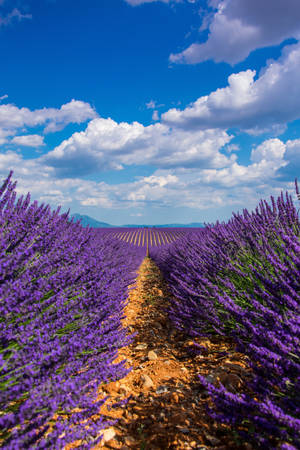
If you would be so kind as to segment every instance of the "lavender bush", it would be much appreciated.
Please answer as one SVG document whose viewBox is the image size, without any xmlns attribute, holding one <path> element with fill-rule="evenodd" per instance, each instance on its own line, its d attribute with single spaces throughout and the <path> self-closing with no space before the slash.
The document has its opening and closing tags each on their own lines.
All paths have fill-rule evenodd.
<svg viewBox="0 0 300 450">
<path fill-rule="evenodd" d="M 215 408 L 210 414 L 217 419 L 236 426 L 242 436 L 253 442 L 256 448 L 274 448 L 291 449 L 300 448 L 300 354 L 299 350 L 300 336 L 300 283 L 299 276 L 300 270 L 299 243 L 300 229 L 299 218 L 290 196 L 286 193 L 276 200 L 271 197 L 271 202 L 262 201 L 253 213 L 244 210 L 242 214 L 234 214 L 229 223 L 218 223 L 197 232 L 193 232 L 160 253 L 152 252 L 152 256 L 164 272 L 175 298 L 170 309 L 170 316 L 177 328 L 184 330 L 192 336 L 215 335 L 230 336 L 235 340 L 237 350 L 247 355 L 253 375 L 245 393 L 230 392 L 223 386 L 214 386 L 201 376 L 201 380 L 214 400 Z"/>
<path fill-rule="evenodd" d="M 87 419 L 99 412 L 100 406 L 107 400 L 96 401 L 97 388 L 100 384 L 119 379 L 127 373 L 124 363 L 114 364 L 118 349 L 127 344 L 129 340 L 121 323 L 128 285 L 134 281 L 136 270 L 143 258 L 143 253 L 113 238 L 105 240 L 100 230 L 90 229 L 68 220 L 68 214 L 60 214 L 60 210 L 52 211 L 49 206 L 30 201 L 30 195 L 16 199 L 15 184 L 11 180 L 11 172 L 0 190 L 0 414 L 0 446 L 5 449 L 36 448 L 62 448 L 65 444 L 78 439 L 82 440 L 81 448 L 89 448 L 97 443 L 101 437 L 100 431 L 108 424 L 102 416 L 94 416 L 92 421 Z"/>
</svg>

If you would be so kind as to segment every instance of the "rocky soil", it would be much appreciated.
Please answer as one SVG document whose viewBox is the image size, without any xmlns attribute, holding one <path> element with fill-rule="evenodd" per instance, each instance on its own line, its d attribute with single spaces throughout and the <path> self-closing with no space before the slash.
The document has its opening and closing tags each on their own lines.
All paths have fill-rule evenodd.
<svg viewBox="0 0 300 450">
<path fill-rule="evenodd" d="M 99 387 L 99 398 L 110 394 L 112 404 L 128 397 L 127 406 L 116 408 L 104 407 L 101 413 L 118 421 L 115 425 L 105 430 L 102 441 L 93 449 L 130 449 L 149 450 L 172 449 L 216 449 L 220 450 L 233 449 L 252 449 L 251 445 L 238 439 L 236 433 L 227 426 L 214 422 L 207 413 L 207 406 L 211 406 L 212 401 L 197 377 L 199 373 L 215 383 L 221 382 L 230 390 L 235 392 L 240 390 L 250 373 L 244 356 L 236 352 L 232 343 L 228 340 L 200 338 L 193 340 L 175 329 L 169 320 L 166 311 L 170 297 L 166 286 L 158 269 L 151 259 L 146 257 L 140 268 L 136 284 L 130 291 L 129 301 L 125 311 L 124 323 L 131 333 L 137 333 L 132 344 L 121 350 L 116 362 L 126 359 L 128 367 L 133 367 L 132 371 L 122 380 Z M 199 344 L 205 347 L 197 356 L 195 344 Z"/>
</svg>

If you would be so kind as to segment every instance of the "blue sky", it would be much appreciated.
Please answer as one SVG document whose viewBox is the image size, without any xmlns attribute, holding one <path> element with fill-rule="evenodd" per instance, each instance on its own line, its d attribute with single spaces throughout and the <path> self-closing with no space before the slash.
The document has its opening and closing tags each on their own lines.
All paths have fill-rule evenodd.
<svg viewBox="0 0 300 450">
<path fill-rule="evenodd" d="M 234 211 L 254 208 L 260 199 L 287 189 L 292 193 L 294 177 L 299 177 L 300 159 L 300 4 L 298 0 L 166 0 L 0 0 L 0 48 L 2 59 L 0 79 L 0 175 L 2 179 L 13 169 L 20 194 L 30 191 L 33 199 L 96 218 L 117 225 L 125 223 L 154 223 L 227 220 Z"/>
</svg>

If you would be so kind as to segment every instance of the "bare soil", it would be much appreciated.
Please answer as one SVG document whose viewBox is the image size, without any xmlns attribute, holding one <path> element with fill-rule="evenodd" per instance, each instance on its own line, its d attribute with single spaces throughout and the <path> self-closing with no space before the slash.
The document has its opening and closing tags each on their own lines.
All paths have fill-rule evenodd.
<svg viewBox="0 0 300 450">
<path fill-rule="evenodd" d="M 176 449 L 252 449 L 251 445 L 245 442 L 241 443 L 234 432 L 228 426 L 214 422 L 207 413 L 207 406 L 211 406 L 211 400 L 198 378 L 199 374 L 210 377 L 213 382 L 222 382 L 226 387 L 234 392 L 242 388 L 245 380 L 250 375 L 243 355 L 236 352 L 233 343 L 228 340 L 219 338 L 212 340 L 205 338 L 193 339 L 175 330 L 167 315 L 166 310 L 171 297 L 158 268 L 150 258 L 145 258 L 139 270 L 137 280 L 130 292 L 128 305 L 125 310 L 124 325 L 129 328 L 130 333 L 137 333 L 132 344 L 120 351 L 116 362 L 127 359 L 127 367 L 132 367 L 131 372 L 122 380 L 99 387 L 99 398 L 109 394 L 112 403 L 129 397 L 127 406 L 119 408 L 104 407 L 100 413 L 114 419 L 119 419 L 117 423 L 104 432 L 104 439 L 93 449 L 139 449 L 143 450 Z M 198 356 L 193 350 L 196 342 L 206 348 Z"/>
</svg>

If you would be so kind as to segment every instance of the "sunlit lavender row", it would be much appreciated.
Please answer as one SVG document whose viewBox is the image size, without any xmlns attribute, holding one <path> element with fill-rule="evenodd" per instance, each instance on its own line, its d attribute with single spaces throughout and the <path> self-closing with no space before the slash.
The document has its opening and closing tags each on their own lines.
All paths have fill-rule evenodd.
<svg viewBox="0 0 300 450">
<path fill-rule="evenodd" d="M 253 213 L 244 210 L 242 214 L 234 214 L 229 223 L 218 223 L 195 233 L 191 232 L 161 252 L 151 248 L 150 254 L 164 273 L 174 298 L 171 299 L 170 317 L 176 327 L 192 336 L 228 336 L 234 339 L 237 350 L 248 356 L 249 365 L 252 369 L 252 379 L 244 393 L 229 392 L 223 385 L 216 386 L 201 376 L 201 381 L 214 400 L 215 408 L 209 412 L 217 420 L 234 425 L 242 437 L 252 442 L 255 448 L 272 448 L 293 449 L 300 448 L 300 276 L 300 229 L 299 216 L 290 196 L 286 193 L 275 200 L 272 196 L 270 202 L 262 201 Z M 296 193 L 300 194 L 296 182 Z"/>
<path fill-rule="evenodd" d="M 127 370 L 123 363 L 113 364 L 119 348 L 128 344 L 129 340 L 121 323 L 124 303 L 127 297 L 127 288 L 135 279 L 136 271 L 144 256 L 142 251 L 112 237 L 109 241 L 103 239 L 102 233 L 93 229 L 84 229 L 80 224 L 69 221 L 67 215 L 30 201 L 30 195 L 16 200 L 15 185 L 10 174 L 0 191 L 1 270 L 0 275 L 0 387 L 1 391 L 0 408 L 0 446 L 6 449 L 37 448 L 63 448 L 66 443 L 81 439 L 81 448 L 89 448 L 98 442 L 103 428 L 108 425 L 101 416 L 88 422 L 88 428 L 82 425 L 82 421 L 98 413 L 103 400 L 96 402 L 98 385 L 126 376 Z"/>
</svg>

